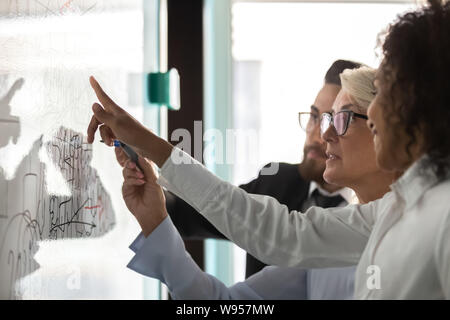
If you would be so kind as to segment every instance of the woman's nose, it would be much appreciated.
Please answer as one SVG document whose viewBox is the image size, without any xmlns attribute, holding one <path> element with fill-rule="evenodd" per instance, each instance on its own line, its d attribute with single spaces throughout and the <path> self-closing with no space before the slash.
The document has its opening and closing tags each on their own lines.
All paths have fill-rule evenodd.
<svg viewBox="0 0 450 320">
<path fill-rule="evenodd" d="M 338 137 L 335 129 L 333 125 L 329 125 L 329 126 L 326 130 L 321 136 L 322 140 L 323 140 L 328 143 L 331 142 L 336 142 Z"/>
</svg>

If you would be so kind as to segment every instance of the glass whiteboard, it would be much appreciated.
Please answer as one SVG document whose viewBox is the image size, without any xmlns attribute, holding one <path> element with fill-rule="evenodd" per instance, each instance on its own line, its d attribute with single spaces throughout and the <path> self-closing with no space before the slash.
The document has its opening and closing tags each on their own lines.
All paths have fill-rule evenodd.
<svg viewBox="0 0 450 320">
<path fill-rule="evenodd" d="M 151 28 L 158 30 L 157 1 L 145 1 L 148 22 L 144 23 L 144 0 L 1 0 L 0 5 L 0 284 L 0 299 L 137 299 L 158 297 L 158 284 L 148 282 L 125 266 L 133 255 L 128 246 L 139 233 L 139 226 L 126 208 L 121 196 L 122 174 L 112 149 L 96 141 L 93 145 L 86 144 L 85 132 L 91 115 L 91 105 L 97 101 L 88 81 L 90 75 L 94 75 L 112 98 L 140 121 L 144 118 L 143 103 L 144 34 Z M 157 60 L 157 45 L 152 52 L 146 51 L 146 60 Z M 147 120 L 158 124 L 158 112 L 153 112 Z"/>
</svg>

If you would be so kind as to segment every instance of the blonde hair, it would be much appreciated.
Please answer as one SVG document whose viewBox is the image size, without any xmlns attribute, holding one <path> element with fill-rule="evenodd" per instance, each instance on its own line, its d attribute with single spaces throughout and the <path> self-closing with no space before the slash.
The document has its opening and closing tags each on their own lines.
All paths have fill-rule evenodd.
<svg viewBox="0 0 450 320">
<path fill-rule="evenodd" d="M 375 96 L 375 92 L 376 90 L 373 83 L 375 79 L 376 69 L 365 66 L 356 69 L 347 69 L 343 71 L 340 75 L 342 85 L 342 89 L 347 91 L 347 92 L 358 106 L 363 109 L 366 110 Z"/>
</svg>

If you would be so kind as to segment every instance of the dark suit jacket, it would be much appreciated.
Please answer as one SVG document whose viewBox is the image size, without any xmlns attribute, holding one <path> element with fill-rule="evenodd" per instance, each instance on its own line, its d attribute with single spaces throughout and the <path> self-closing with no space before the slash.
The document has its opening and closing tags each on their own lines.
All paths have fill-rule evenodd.
<svg viewBox="0 0 450 320">
<path fill-rule="evenodd" d="M 301 177 L 298 170 L 298 164 L 279 163 L 279 171 L 274 175 L 263 175 L 259 174 L 257 178 L 246 184 L 238 186 L 249 193 L 268 195 L 277 199 L 281 204 L 285 204 L 290 210 L 294 210 L 301 211 L 302 204 L 307 199 L 310 183 Z M 169 192 L 165 192 L 166 198 L 166 206 L 169 214 L 174 224 L 179 231 L 182 237 L 186 240 L 213 238 L 218 239 L 225 239 L 227 238 L 193 208 L 181 199 Z M 246 278 L 261 270 L 266 265 L 247 253 L 246 272 Z"/>
</svg>

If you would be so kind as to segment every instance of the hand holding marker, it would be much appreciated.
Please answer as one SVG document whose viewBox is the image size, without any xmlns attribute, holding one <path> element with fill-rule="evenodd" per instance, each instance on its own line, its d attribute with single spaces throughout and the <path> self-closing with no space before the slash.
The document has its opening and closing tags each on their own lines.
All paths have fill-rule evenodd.
<svg viewBox="0 0 450 320">
<path fill-rule="evenodd" d="M 142 172 L 144 172 L 139 163 L 138 158 L 138 154 L 130 147 L 124 143 L 118 140 L 114 140 L 114 147 L 121 147 L 122 149 L 127 155 L 130 159 L 130 160 L 134 162 L 141 171 Z M 102 139 L 101 142 L 104 142 Z"/>
</svg>

